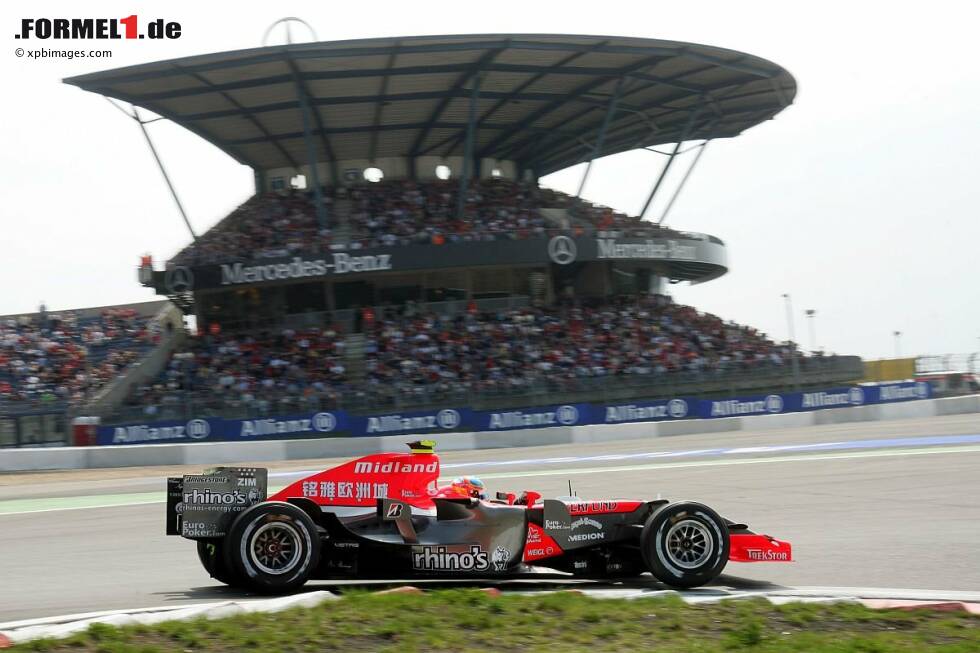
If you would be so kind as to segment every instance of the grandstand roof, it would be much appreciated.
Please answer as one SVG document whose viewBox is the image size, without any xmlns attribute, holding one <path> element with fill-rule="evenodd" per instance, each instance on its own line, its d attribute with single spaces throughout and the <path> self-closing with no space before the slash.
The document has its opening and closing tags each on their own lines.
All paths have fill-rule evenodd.
<svg viewBox="0 0 980 653">
<path fill-rule="evenodd" d="M 623 37 L 509 34 L 406 37 L 295 44 L 217 53 L 128 67 L 68 78 L 64 82 L 148 109 L 200 135 L 242 163 L 258 169 L 295 168 L 310 160 L 304 139 L 302 101 L 307 99 L 311 108 L 311 128 L 318 161 L 463 155 L 473 86 L 479 81 L 473 153 L 477 156 L 517 161 L 543 175 L 588 159 L 619 83 L 617 110 L 608 125 L 601 155 L 677 141 L 691 124 L 685 140 L 730 137 L 775 115 L 794 100 L 796 82 L 786 70 L 764 59 L 731 50 L 679 42 Z"/>
</svg>

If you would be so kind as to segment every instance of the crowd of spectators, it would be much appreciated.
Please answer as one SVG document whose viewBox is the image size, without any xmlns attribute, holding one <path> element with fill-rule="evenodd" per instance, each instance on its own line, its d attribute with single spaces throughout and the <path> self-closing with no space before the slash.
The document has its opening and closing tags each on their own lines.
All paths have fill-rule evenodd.
<svg viewBox="0 0 980 653">
<path fill-rule="evenodd" d="M 668 296 L 654 295 L 641 298 L 622 298 L 606 303 L 512 310 L 498 313 L 470 313 L 449 317 L 426 313 L 417 317 L 379 320 L 367 346 L 366 384 L 368 393 L 407 396 L 432 393 L 489 392 L 519 392 L 537 385 L 555 390 L 580 388 L 583 381 L 613 377 L 661 376 L 679 372 L 701 372 L 784 364 L 792 354 L 790 347 L 778 345 L 757 331 L 672 302 Z"/>
<path fill-rule="evenodd" d="M 310 191 L 272 192 L 254 196 L 173 258 L 175 264 L 203 264 L 285 257 L 300 253 L 312 255 L 333 251 L 414 244 L 441 244 L 475 241 L 512 240 L 543 237 L 558 229 L 576 233 L 594 230 L 620 235 L 648 237 L 667 231 L 653 224 L 536 184 L 495 178 L 473 181 L 468 187 L 461 217 L 458 211 L 459 182 L 452 180 L 389 180 L 323 189 L 326 220 L 321 226 Z M 540 209 L 566 209 L 568 220 L 550 222 Z M 339 203 L 343 203 L 345 211 L 337 211 Z"/>
<path fill-rule="evenodd" d="M 73 311 L 54 313 L 41 312 L 35 315 L 0 320 L 0 404 L 19 406 L 65 402 L 77 403 L 89 398 L 140 358 L 160 337 L 157 326 L 131 309 L 106 309 L 96 317 L 83 318 Z"/>
<path fill-rule="evenodd" d="M 543 204 L 538 187 L 500 179 L 489 179 L 471 183 L 466 193 L 462 216 L 458 214 L 458 182 L 436 181 L 423 183 L 409 180 L 382 182 L 354 187 L 350 192 L 353 208 L 351 223 L 354 228 L 350 244 L 355 247 L 378 247 L 411 244 L 439 244 L 470 241 L 513 240 L 545 236 L 549 222 L 539 213 Z"/>
<path fill-rule="evenodd" d="M 198 336 L 190 347 L 173 355 L 163 374 L 155 382 L 137 389 L 128 402 L 148 415 L 166 417 L 193 400 L 195 414 L 239 408 L 252 414 L 277 414 L 350 405 L 380 405 L 394 401 L 444 397 L 469 393 L 523 393 L 535 388 L 553 391 L 580 389 L 615 378 L 653 378 L 687 372 L 710 372 L 784 365 L 793 353 L 789 346 L 775 343 L 757 331 L 673 302 L 668 296 L 653 295 L 590 303 L 572 303 L 546 308 L 531 307 L 497 312 L 479 312 L 473 303 L 463 314 L 445 315 L 416 310 L 378 315 L 363 323 L 363 357 L 357 355 L 357 375 L 346 370 L 345 337 L 340 328 L 293 330 L 252 334 L 206 334 Z"/>
<path fill-rule="evenodd" d="M 181 251 L 171 262 L 178 264 L 196 264 L 284 257 L 300 251 L 313 254 L 329 250 L 332 243 L 332 220 L 328 219 L 327 225 L 321 226 L 318 222 L 314 204 L 308 193 L 297 191 L 285 193 L 268 193 L 254 196 L 219 223 Z M 328 195 L 324 199 L 329 215 L 332 198 Z"/>
<path fill-rule="evenodd" d="M 331 329 L 285 330 L 278 332 L 264 332 L 252 334 L 203 334 L 184 350 L 173 353 L 161 375 L 151 383 L 134 388 L 127 404 L 142 407 L 145 415 L 164 418 L 174 411 L 180 411 L 189 399 L 199 413 L 238 408 L 257 414 L 287 414 L 291 411 L 314 409 L 323 405 L 335 405 L 346 388 L 346 371 L 343 360 L 345 342 L 341 333 Z"/>
</svg>

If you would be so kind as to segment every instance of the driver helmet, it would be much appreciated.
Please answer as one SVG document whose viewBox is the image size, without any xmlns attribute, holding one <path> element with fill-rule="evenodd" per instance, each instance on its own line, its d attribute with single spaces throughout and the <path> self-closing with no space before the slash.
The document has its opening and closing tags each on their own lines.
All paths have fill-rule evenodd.
<svg viewBox="0 0 980 653">
<path fill-rule="evenodd" d="M 454 479 L 451 484 L 452 491 L 460 496 L 470 497 L 482 499 L 486 499 L 485 485 L 479 478 L 471 476 L 459 477 Z"/>
</svg>

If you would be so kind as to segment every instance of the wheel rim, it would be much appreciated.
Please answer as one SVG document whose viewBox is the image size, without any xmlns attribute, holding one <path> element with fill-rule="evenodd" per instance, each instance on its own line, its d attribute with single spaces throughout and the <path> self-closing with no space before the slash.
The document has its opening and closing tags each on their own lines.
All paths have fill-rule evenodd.
<svg viewBox="0 0 980 653">
<path fill-rule="evenodd" d="M 254 565 L 261 571 L 268 574 L 279 575 L 289 572 L 299 563 L 301 554 L 300 535 L 293 525 L 281 522 L 264 524 L 256 530 L 251 539 L 250 557 Z"/>
<path fill-rule="evenodd" d="M 690 519 L 685 519 L 674 524 L 667 533 L 666 540 L 667 544 L 666 551 L 671 563 L 683 569 L 695 569 L 705 563 L 710 557 L 714 548 L 714 543 L 706 526 L 700 522 Z"/>
</svg>

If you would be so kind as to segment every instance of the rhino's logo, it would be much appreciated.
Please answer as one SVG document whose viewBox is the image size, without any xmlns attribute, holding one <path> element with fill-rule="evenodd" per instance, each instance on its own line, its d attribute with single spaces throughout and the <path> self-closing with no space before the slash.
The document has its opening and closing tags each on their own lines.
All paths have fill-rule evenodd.
<svg viewBox="0 0 980 653">
<path fill-rule="evenodd" d="M 498 546 L 493 552 L 491 560 L 494 571 L 504 571 L 510 559 L 511 555 L 510 551 L 504 547 Z"/>
</svg>

